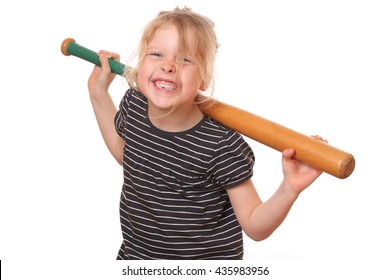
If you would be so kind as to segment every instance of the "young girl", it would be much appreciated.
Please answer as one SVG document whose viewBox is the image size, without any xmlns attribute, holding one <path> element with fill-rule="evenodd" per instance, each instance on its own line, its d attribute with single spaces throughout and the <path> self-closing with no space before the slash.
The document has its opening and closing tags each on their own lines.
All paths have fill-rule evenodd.
<svg viewBox="0 0 390 280">
<path fill-rule="evenodd" d="M 212 21 L 186 8 L 160 13 L 145 29 L 140 43 L 138 66 L 126 72 L 126 77 L 130 85 L 117 110 L 107 90 L 115 75 L 110 73 L 108 58 L 119 60 L 119 55 L 104 50 L 98 53 L 102 66 L 94 68 L 88 82 L 89 93 L 98 124 L 109 151 L 123 168 L 124 180 L 120 203 L 120 215 L 123 239 L 117 259 L 243 259 L 242 229 L 250 238 L 258 241 L 269 237 L 282 222 L 301 192 L 322 173 L 293 159 L 294 149 L 288 149 L 283 152 L 282 163 L 284 178 L 273 196 L 267 202 L 262 202 L 251 179 L 255 160 L 253 152 L 240 134 L 225 127 L 202 113 L 199 93 L 213 88 L 214 63 L 218 45 Z"/>
</svg>

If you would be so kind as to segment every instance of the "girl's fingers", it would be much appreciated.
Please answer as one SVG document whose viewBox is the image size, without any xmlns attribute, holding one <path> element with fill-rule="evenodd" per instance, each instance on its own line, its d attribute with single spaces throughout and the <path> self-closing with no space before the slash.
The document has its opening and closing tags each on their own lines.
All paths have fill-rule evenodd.
<svg viewBox="0 0 390 280">
<path fill-rule="evenodd" d="M 328 141 L 327 140 L 322 138 L 321 136 L 315 135 L 311 135 L 311 137 L 315 139 L 323 142 L 328 143 Z"/>
</svg>

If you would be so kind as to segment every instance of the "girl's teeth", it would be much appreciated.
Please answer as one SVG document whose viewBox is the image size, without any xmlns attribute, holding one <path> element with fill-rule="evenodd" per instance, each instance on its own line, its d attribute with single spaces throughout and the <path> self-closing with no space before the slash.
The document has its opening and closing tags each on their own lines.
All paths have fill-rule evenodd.
<svg viewBox="0 0 390 280">
<path fill-rule="evenodd" d="M 160 82 L 155 82 L 155 85 L 159 88 L 161 88 L 165 90 L 174 90 L 175 86 L 174 88 L 174 84 L 168 82 L 158 81 Z"/>
</svg>

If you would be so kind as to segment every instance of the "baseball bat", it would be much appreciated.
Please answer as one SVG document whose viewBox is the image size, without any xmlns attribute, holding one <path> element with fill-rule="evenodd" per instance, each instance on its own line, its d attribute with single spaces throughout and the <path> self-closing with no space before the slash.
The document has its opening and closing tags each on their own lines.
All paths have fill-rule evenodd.
<svg viewBox="0 0 390 280">
<path fill-rule="evenodd" d="M 355 160 L 353 155 L 321 141 L 317 140 L 247 111 L 216 100 L 211 100 L 210 105 L 202 108 L 203 113 L 209 116 L 218 122 L 256 141 L 281 152 L 287 148 L 291 148 L 295 149 L 295 159 L 338 178 L 343 179 L 349 177 L 352 173 L 355 167 Z M 71 38 L 66 38 L 61 45 L 61 52 L 67 56 L 73 55 L 96 65 L 101 66 L 97 53 L 78 44 Z M 123 76 L 125 65 L 110 58 L 109 62 L 112 72 Z"/>
</svg>

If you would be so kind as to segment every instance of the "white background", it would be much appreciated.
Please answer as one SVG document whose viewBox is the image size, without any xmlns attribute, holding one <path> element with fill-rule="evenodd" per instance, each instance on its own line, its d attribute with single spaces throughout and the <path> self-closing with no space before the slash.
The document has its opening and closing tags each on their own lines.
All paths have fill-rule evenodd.
<svg viewBox="0 0 390 280">
<path fill-rule="evenodd" d="M 121 168 L 110 155 L 101 138 L 90 103 L 86 84 L 93 65 L 74 57 L 64 57 L 59 50 L 64 38 L 72 37 L 80 44 L 93 50 L 106 49 L 120 53 L 123 62 L 133 53 L 143 28 L 159 11 L 185 5 L 214 20 L 220 45 L 217 64 L 217 98 L 305 134 L 318 134 L 328 139 L 330 144 L 353 154 L 356 160 L 355 172 L 344 181 L 325 173 L 300 196 L 284 223 L 270 238 L 260 243 L 245 239 L 245 263 L 271 267 L 272 274 L 267 279 L 336 279 L 357 277 L 375 279 L 388 279 L 389 246 L 389 144 L 390 10 L 386 1 L 302 1 L 154 1 L 150 0 L 134 1 L 32 1 L 2 1 L 0 8 L 1 41 L 0 48 L 0 130 L 0 257 L 5 279 L 98 279 L 120 279 L 120 266 L 114 260 L 121 241 L 119 217 L 119 200 L 122 178 Z M 265 200 L 276 190 L 282 178 L 280 153 L 248 139 L 257 157 L 254 180 L 260 196 Z M 110 90 L 117 105 L 126 89 L 124 82 L 118 77 Z"/>
</svg>

